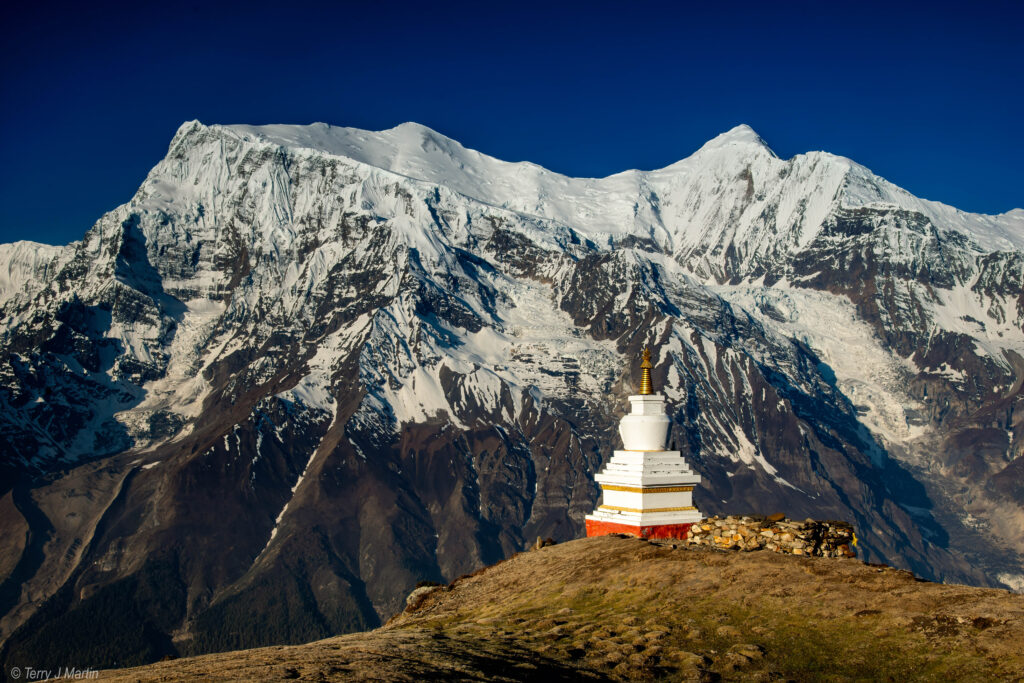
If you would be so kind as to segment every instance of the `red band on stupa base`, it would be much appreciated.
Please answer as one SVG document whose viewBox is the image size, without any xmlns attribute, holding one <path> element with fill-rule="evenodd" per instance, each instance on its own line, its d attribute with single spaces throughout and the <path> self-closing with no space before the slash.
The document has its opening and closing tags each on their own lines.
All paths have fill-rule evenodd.
<svg viewBox="0 0 1024 683">
<path fill-rule="evenodd" d="M 615 534 L 627 534 L 642 538 L 663 539 L 676 539 L 681 540 L 686 539 L 692 523 L 643 526 L 638 526 L 619 523 L 585 519 L 587 537 L 600 536 Z"/>
</svg>

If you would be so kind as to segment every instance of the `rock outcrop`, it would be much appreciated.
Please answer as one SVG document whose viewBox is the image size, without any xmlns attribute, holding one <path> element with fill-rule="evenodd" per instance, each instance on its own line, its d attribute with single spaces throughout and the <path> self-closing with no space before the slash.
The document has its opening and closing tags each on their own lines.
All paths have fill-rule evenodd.
<svg viewBox="0 0 1024 683">
<path fill-rule="evenodd" d="M 855 547 L 856 537 L 852 525 L 846 522 L 805 520 L 801 522 L 787 520 L 781 515 L 765 516 L 741 516 L 713 517 L 691 527 L 685 543 L 693 545 L 707 545 L 721 549 L 751 551 L 765 550 L 796 555 L 827 557 L 856 557 Z"/>
</svg>

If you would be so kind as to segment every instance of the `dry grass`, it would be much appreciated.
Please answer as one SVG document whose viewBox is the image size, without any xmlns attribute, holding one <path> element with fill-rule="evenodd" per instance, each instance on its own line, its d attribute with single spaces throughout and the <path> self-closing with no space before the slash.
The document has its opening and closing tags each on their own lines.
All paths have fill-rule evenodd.
<svg viewBox="0 0 1024 683">
<path fill-rule="evenodd" d="M 381 629 L 307 644 L 204 656 L 104 674 L 106 680 L 220 680 L 297 678 L 307 680 L 517 680 L 545 678 L 612 680 L 650 679 L 679 680 L 1020 680 L 1024 682 L 1024 597 L 1007 592 L 918 582 L 908 572 L 866 566 L 858 561 L 678 548 L 614 536 L 575 541 L 526 553 L 429 593 L 413 610 L 397 616 Z"/>
</svg>

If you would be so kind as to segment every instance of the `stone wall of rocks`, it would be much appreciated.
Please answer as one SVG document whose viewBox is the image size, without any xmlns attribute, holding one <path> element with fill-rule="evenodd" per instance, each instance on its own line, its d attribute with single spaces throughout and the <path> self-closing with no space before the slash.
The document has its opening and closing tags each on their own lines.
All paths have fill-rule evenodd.
<svg viewBox="0 0 1024 683">
<path fill-rule="evenodd" d="M 803 522 L 788 520 L 781 514 L 766 516 L 742 516 L 712 517 L 691 526 L 686 543 L 692 545 L 706 545 L 722 549 L 750 551 L 763 549 L 788 554 L 827 557 L 855 557 L 855 536 L 852 526 L 846 522 L 805 520 Z"/>
</svg>

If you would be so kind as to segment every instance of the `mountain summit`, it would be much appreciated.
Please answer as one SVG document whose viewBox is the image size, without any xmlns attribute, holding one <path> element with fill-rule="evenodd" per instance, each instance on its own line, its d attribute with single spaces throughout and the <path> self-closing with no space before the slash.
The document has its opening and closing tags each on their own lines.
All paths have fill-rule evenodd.
<svg viewBox="0 0 1024 683">
<path fill-rule="evenodd" d="M 717 136 L 703 145 L 698 152 L 715 150 L 738 146 L 746 146 L 766 151 L 772 156 L 776 156 L 764 140 L 747 124 L 741 124 Z"/>
<path fill-rule="evenodd" d="M 0 630 L 6 660 L 41 658 L 54 641 L 79 665 L 124 665 L 176 654 L 292 642 L 372 627 L 394 612 L 416 581 L 451 579 L 520 551 L 538 537 L 578 537 L 599 493 L 593 478 L 619 445 L 615 432 L 639 350 L 651 346 L 654 380 L 666 397 L 673 425 L 668 441 L 702 478 L 692 501 L 705 513 L 767 512 L 853 521 L 862 557 L 903 567 L 935 580 L 1024 589 L 1024 410 L 1024 238 L 1020 212 L 985 217 L 914 197 L 852 161 L 817 151 L 780 160 L 746 127 L 735 128 L 669 168 L 592 179 L 568 178 L 532 164 L 498 161 L 414 123 L 379 132 L 326 126 L 209 126 L 189 121 L 129 202 L 107 213 L 71 246 L 0 245 L 0 538 L 4 538 Z"/>
</svg>

